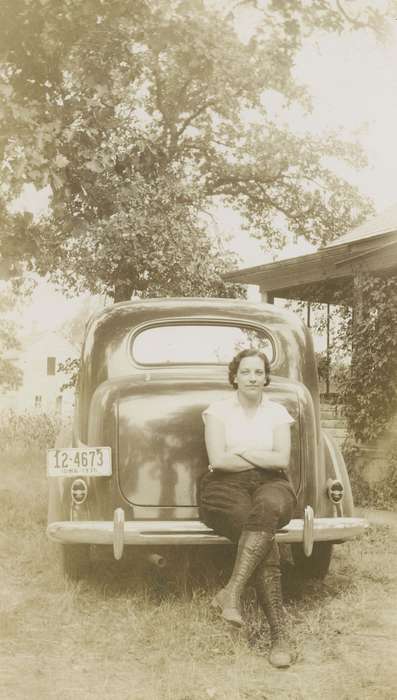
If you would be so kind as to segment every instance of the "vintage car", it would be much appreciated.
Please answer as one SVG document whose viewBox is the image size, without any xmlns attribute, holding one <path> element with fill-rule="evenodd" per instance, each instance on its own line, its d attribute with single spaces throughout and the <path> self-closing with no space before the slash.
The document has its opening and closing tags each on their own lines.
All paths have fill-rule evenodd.
<svg viewBox="0 0 397 700">
<path fill-rule="evenodd" d="M 200 478 L 208 469 L 202 412 L 213 400 L 225 397 L 233 391 L 228 382 L 227 365 L 236 352 L 247 347 L 254 347 L 266 353 L 271 363 L 271 384 L 265 389 L 269 397 L 284 404 L 294 419 L 289 473 L 296 491 L 298 501 L 294 519 L 275 536 L 280 543 L 290 543 L 295 562 L 307 575 L 322 576 L 327 572 L 333 545 L 362 534 L 366 526 L 365 520 L 353 516 L 352 494 L 343 457 L 329 435 L 321 428 L 317 371 L 310 332 L 297 316 L 273 305 L 237 299 L 169 298 L 139 300 L 114 304 L 93 317 L 88 324 L 82 354 L 73 430 L 60 435 L 55 448 L 48 451 L 49 503 L 48 536 L 62 546 L 64 571 L 67 576 L 77 578 L 88 570 L 91 546 L 112 545 L 115 559 L 121 559 L 124 549 L 145 546 L 160 563 L 163 545 L 225 545 L 227 540 L 217 535 L 198 519 L 198 486 Z"/>
</svg>

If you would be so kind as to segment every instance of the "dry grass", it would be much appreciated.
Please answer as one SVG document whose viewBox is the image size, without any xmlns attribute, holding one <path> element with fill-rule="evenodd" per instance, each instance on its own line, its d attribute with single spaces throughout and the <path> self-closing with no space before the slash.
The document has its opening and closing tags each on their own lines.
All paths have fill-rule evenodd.
<svg viewBox="0 0 397 700">
<path fill-rule="evenodd" d="M 297 661 L 292 668 L 279 672 L 266 661 L 267 630 L 262 626 L 252 594 L 245 600 L 250 634 L 232 633 L 209 611 L 210 596 L 223 578 L 216 573 L 222 568 L 201 550 L 191 553 L 177 552 L 166 574 L 129 561 L 121 563 L 96 561 L 91 579 L 75 586 L 64 581 L 57 566 L 56 549 L 45 537 L 46 483 L 39 465 L 4 460 L 0 496 L 2 587 L 0 607 L 1 643 L 0 695 L 5 700 L 77 700 L 206 700 L 211 697 L 217 700 L 303 700 L 314 698 L 325 700 L 390 700 L 397 695 L 397 676 L 395 671 L 397 590 L 396 577 L 396 533 L 387 527 L 372 528 L 363 539 L 337 547 L 330 574 L 323 583 L 307 583 L 303 592 L 290 595 L 287 604 L 288 623 L 296 645 Z"/>
</svg>

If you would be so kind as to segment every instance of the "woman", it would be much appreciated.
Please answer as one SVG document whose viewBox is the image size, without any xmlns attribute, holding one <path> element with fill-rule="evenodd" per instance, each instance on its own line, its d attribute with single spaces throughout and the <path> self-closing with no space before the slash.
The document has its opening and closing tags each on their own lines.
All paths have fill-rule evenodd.
<svg viewBox="0 0 397 700">
<path fill-rule="evenodd" d="M 229 365 L 229 380 L 236 392 L 231 398 L 214 402 L 203 412 L 206 445 L 210 463 L 209 470 L 201 482 L 200 505 L 200 517 L 208 526 L 237 543 L 237 552 L 232 574 L 228 583 L 215 597 L 212 604 L 221 610 L 222 618 L 236 626 L 243 626 L 240 607 L 240 597 L 249 579 L 254 573 L 257 592 L 270 626 L 272 644 L 269 659 L 273 666 L 282 667 L 290 665 L 292 659 L 284 634 L 280 563 L 275 531 L 287 524 L 293 516 L 297 499 L 288 478 L 291 439 L 290 424 L 294 421 L 283 406 L 266 398 L 262 392 L 270 381 L 270 366 L 268 358 L 259 351 L 248 349 L 237 354 Z"/>
</svg>

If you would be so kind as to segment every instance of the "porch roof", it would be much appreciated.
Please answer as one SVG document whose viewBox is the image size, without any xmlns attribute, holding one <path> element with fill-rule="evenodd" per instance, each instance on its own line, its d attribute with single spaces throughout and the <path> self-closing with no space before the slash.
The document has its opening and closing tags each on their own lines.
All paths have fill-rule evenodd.
<svg viewBox="0 0 397 700">
<path fill-rule="evenodd" d="M 258 266 L 245 268 L 224 274 L 225 281 L 258 285 L 262 292 L 267 292 L 270 296 L 326 303 L 352 303 L 354 277 L 359 271 L 380 274 L 397 274 L 397 206 L 394 206 L 315 252 L 300 256 L 284 259 Z"/>
</svg>

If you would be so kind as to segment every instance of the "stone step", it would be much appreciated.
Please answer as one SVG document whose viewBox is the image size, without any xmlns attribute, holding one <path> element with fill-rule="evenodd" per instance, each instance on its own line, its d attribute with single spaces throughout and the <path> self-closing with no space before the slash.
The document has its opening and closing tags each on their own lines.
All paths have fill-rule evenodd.
<svg viewBox="0 0 397 700">
<path fill-rule="evenodd" d="M 320 411 L 321 418 L 323 419 L 336 420 L 340 420 L 345 421 L 346 419 L 344 415 L 340 413 L 332 413 L 327 411 L 327 412 Z"/>
<path fill-rule="evenodd" d="M 320 411 L 322 416 L 327 417 L 343 417 L 343 414 L 342 407 L 332 406 L 325 406 L 322 404 L 320 404 Z"/>
<path fill-rule="evenodd" d="M 342 450 L 344 444 L 347 436 L 347 422 L 343 415 L 343 406 L 326 402 L 321 402 L 320 406 L 321 412 L 320 417 L 322 429 L 326 429 L 340 450 Z"/>
<path fill-rule="evenodd" d="M 337 415 L 336 415 L 333 413 L 320 411 L 320 416 L 322 421 L 327 420 L 333 420 L 337 419 Z"/>
<path fill-rule="evenodd" d="M 342 442 L 346 439 L 347 435 L 347 432 L 339 433 L 341 434 L 336 434 L 334 433 L 329 431 L 329 433 L 335 441 L 342 441 Z"/>
<path fill-rule="evenodd" d="M 345 438 L 347 434 L 347 430 L 344 428 L 335 428 L 329 429 L 325 426 L 322 426 L 335 438 Z"/>
<path fill-rule="evenodd" d="M 338 428 L 342 428 L 346 430 L 346 422 L 344 419 L 340 418 L 325 418 L 321 417 L 321 424 L 324 428 L 331 429 Z"/>
</svg>

